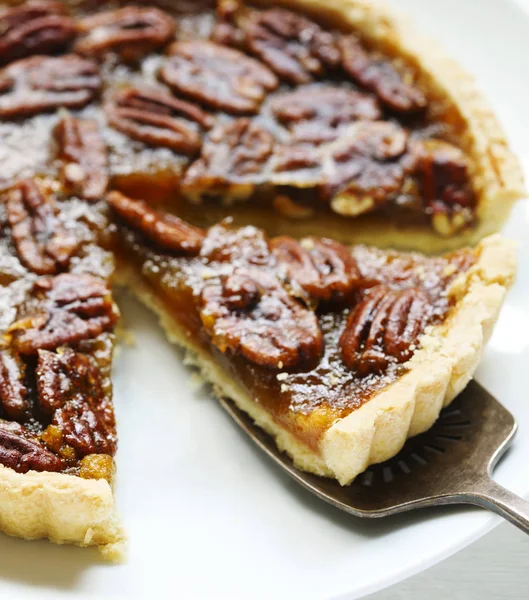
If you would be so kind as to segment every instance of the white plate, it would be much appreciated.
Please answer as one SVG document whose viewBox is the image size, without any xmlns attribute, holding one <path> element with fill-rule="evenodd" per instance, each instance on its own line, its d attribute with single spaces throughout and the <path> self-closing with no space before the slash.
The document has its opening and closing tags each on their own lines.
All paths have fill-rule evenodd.
<svg viewBox="0 0 529 600">
<path fill-rule="evenodd" d="M 153 317 L 130 299 L 122 303 L 126 324 L 136 332 L 137 348 L 124 348 L 116 361 L 115 391 L 120 433 L 118 504 L 130 536 L 130 556 L 126 566 L 102 565 L 96 551 L 54 546 L 44 541 L 29 543 L 0 536 L 0 596 L 11 600 L 56 598 L 78 595 L 197 599 L 324 599 L 334 597 L 358 598 L 410 575 L 457 551 L 490 529 L 498 521 L 481 510 L 459 509 L 432 511 L 380 521 L 360 521 L 325 505 L 292 483 L 237 430 L 213 400 L 193 388 L 178 352 L 166 342 Z M 399 4 L 413 13 L 424 30 L 442 39 L 449 50 L 476 76 L 498 111 L 518 152 L 529 160 L 529 92 L 526 59 L 529 54 L 529 19 L 514 5 L 502 0 L 445 0 L 433 3 L 422 0 L 400 0 Z M 529 209 L 525 203 L 518 206 L 506 232 L 521 241 L 521 272 L 479 371 L 479 379 L 513 411 L 521 425 L 512 451 L 497 470 L 497 481 L 522 494 L 529 491 L 529 404 L 527 400 L 527 370 L 529 363 L 529 272 Z M 150 415 L 148 422 L 143 419 L 147 408 Z"/>
</svg>

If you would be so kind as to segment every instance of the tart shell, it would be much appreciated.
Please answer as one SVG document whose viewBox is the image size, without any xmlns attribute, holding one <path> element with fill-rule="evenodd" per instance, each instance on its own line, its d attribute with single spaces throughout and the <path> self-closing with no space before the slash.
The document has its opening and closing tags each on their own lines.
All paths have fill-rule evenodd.
<svg viewBox="0 0 529 600">
<path fill-rule="evenodd" d="M 419 341 L 418 349 L 407 364 L 408 372 L 349 415 L 333 424 L 324 434 L 316 452 L 301 442 L 272 419 L 269 413 L 253 400 L 243 388 L 221 368 L 209 354 L 192 343 L 184 330 L 175 323 L 159 300 L 134 272 L 126 268 L 119 268 L 120 280 L 136 293 L 142 302 L 157 314 L 169 340 L 188 351 L 188 363 L 198 367 L 204 379 L 213 386 L 217 395 L 229 397 L 263 429 L 273 436 L 279 448 L 289 454 L 299 468 L 320 475 L 336 479 L 345 486 L 370 465 L 384 461 L 399 453 L 407 438 L 428 430 L 437 419 L 442 408 L 450 403 L 465 387 L 471 379 L 480 360 L 483 349 L 491 334 L 506 293 L 514 279 L 516 267 L 516 251 L 513 243 L 494 235 L 484 240 L 476 249 L 478 260 L 469 270 L 455 279 L 448 292 L 455 305 L 444 324 L 428 328 Z"/>
</svg>

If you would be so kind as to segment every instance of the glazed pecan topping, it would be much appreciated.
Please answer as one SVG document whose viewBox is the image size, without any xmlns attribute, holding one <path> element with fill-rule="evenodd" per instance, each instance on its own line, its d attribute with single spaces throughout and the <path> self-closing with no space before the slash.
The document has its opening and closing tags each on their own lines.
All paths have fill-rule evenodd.
<svg viewBox="0 0 529 600">
<path fill-rule="evenodd" d="M 377 100 L 373 96 L 355 91 L 329 86 L 304 86 L 294 91 L 281 94 L 273 98 L 271 105 L 273 115 L 292 132 L 292 141 L 299 143 L 306 143 L 319 144 L 337 139 L 344 126 L 358 120 L 377 120 L 381 118 L 381 113 Z"/>
<path fill-rule="evenodd" d="M 323 350 L 323 338 L 317 317 L 283 287 L 274 272 L 275 261 L 263 232 L 251 226 L 231 230 L 225 223 L 210 229 L 203 245 L 201 256 L 211 267 L 214 276 L 206 278 L 201 295 L 201 319 L 206 330 L 212 337 L 213 343 L 223 352 L 229 351 L 241 355 L 253 363 L 270 368 L 299 368 L 315 363 Z"/>
<path fill-rule="evenodd" d="M 274 139 L 270 133 L 249 119 L 242 118 L 226 123 L 221 123 L 214 128 L 204 143 L 200 158 L 188 168 L 184 182 L 184 188 L 215 188 L 231 182 L 255 184 L 265 182 L 265 176 L 264 171 L 274 150 Z"/>
<path fill-rule="evenodd" d="M 143 88 L 129 88 L 117 92 L 106 106 L 105 111 L 110 125 L 130 137 L 152 146 L 163 146 L 187 155 L 193 155 L 200 151 L 201 143 L 200 128 L 209 129 L 213 124 L 212 117 L 197 107 L 187 102 L 175 98 L 169 94 L 159 90 Z"/>
<path fill-rule="evenodd" d="M 0 71 L 0 119 L 7 119 L 25 117 L 42 112 L 51 111 L 59 107 L 80 108 L 92 101 L 101 87 L 101 79 L 98 68 L 93 62 L 74 55 L 67 55 L 59 57 L 48 57 L 36 56 L 17 61 Z"/>
<path fill-rule="evenodd" d="M 277 78 L 269 69 L 256 60 L 248 57 L 237 50 L 228 48 L 209 41 L 178 41 L 169 48 L 169 56 L 160 71 L 160 78 L 175 91 L 215 109 L 237 114 L 256 113 L 269 90 L 274 90 L 278 85 Z"/>
<path fill-rule="evenodd" d="M 349 298 L 358 286 L 360 276 L 355 260 L 346 246 L 332 240 L 324 238 L 307 238 L 299 242 L 295 239 L 284 236 L 272 239 L 270 245 L 273 253 L 277 259 L 280 270 L 284 268 L 288 280 L 295 282 L 312 298 L 316 300 L 337 302 Z"/>
<path fill-rule="evenodd" d="M 170 15 L 154 7 L 139 7 L 132 6 L 119 9 L 102 12 L 81 19 L 79 23 L 82 37 L 77 41 L 74 47 L 75 51 L 88 57 L 99 57 L 111 52 L 117 53 L 124 61 L 134 61 L 169 42 L 175 32 L 175 23 Z"/>
<path fill-rule="evenodd" d="M 395 123 L 382 121 L 368 122 L 364 121 L 351 125 L 344 136 L 322 148 L 324 169 L 323 195 L 329 198 L 338 197 L 331 202 L 332 208 L 339 214 L 356 215 L 373 209 L 395 196 L 400 191 L 406 175 L 414 167 L 408 152 L 408 133 Z"/>
<path fill-rule="evenodd" d="M 211 35 L 211 39 L 219 44 L 231 46 L 244 49 L 245 34 L 243 30 L 238 28 L 237 23 L 239 13 L 242 9 L 240 0 L 217 0 L 216 21 Z"/>
<path fill-rule="evenodd" d="M 344 363 L 360 375 L 365 376 L 371 373 L 380 373 L 391 363 L 403 363 L 411 357 L 414 346 L 427 323 L 430 311 L 428 299 L 422 290 L 415 288 L 396 291 L 381 285 L 368 292 L 365 298 L 352 310 L 339 342 Z"/>
<path fill-rule="evenodd" d="M 50 0 L 35 0 L 23 3 L 19 6 L 6 9 L 0 13 L 0 64 L 6 64 L 18 59 L 37 54 L 51 54 L 61 51 L 72 41 L 76 34 L 75 22 L 65 14 L 65 6 L 62 2 Z"/>
<path fill-rule="evenodd" d="M 206 331 L 212 336 L 213 343 L 223 352 L 228 350 L 241 355 L 250 361 L 261 366 L 272 368 L 297 368 L 311 364 L 319 358 L 323 349 L 323 339 L 317 318 L 314 314 L 286 292 L 274 275 L 262 269 L 247 267 L 236 267 L 231 274 L 223 275 L 208 280 L 204 287 L 201 298 L 202 305 L 201 318 Z"/>
<path fill-rule="evenodd" d="M 249 226 L 236 229 L 231 229 L 226 222 L 209 229 L 202 245 L 200 256 L 207 262 L 213 262 L 228 263 L 240 266 L 266 266 L 271 265 L 271 257 L 269 244 L 262 230 Z"/>
<path fill-rule="evenodd" d="M 7 219 L 11 229 L 12 240 L 20 260 L 28 269 L 40 275 L 56 273 L 60 269 L 66 267 L 78 247 L 78 242 L 73 234 L 66 229 L 57 218 L 58 213 L 54 198 L 41 190 L 34 180 L 28 179 L 22 181 L 9 190 L 6 194 Z"/>
<path fill-rule="evenodd" d="M 112 330 L 117 321 L 119 314 L 113 302 L 107 285 L 104 281 L 90 275 L 65 273 L 54 277 L 43 277 L 35 282 L 31 297 L 20 309 L 17 321 L 9 328 L 8 333 L 11 337 L 13 348 L 23 355 L 35 355 L 39 349 L 52 350 L 65 345 L 75 345 L 84 340 L 93 339 L 105 331 Z"/>
<path fill-rule="evenodd" d="M 28 391 L 25 382 L 25 364 L 7 349 L 0 352 L 0 407 L 2 415 L 11 420 L 23 420 L 27 415 L 29 406 L 27 397 Z"/>
<path fill-rule="evenodd" d="M 51 427 L 42 435 L 52 449 L 63 454 L 65 445 L 73 448 L 77 459 L 89 454 L 102 453 L 113 455 L 116 450 L 116 440 L 115 423 L 112 408 L 104 389 L 99 370 L 93 363 L 90 357 L 67 348 L 59 352 L 39 351 L 36 373 L 38 397 L 42 410 L 51 417 Z"/>
<path fill-rule="evenodd" d="M 120 218 L 133 228 L 137 229 L 149 239 L 161 247 L 171 251 L 182 252 L 188 254 L 197 254 L 200 250 L 205 235 L 202 230 L 191 225 L 172 215 L 153 210 L 145 201 L 131 199 L 117 191 L 112 191 L 107 196 L 107 201 Z"/>
<path fill-rule="evenodd" d="M 427 212 L 431 215 L 434 228 L 441 234 L 450 235 L 466 226 L 471 222 L 473 214 L 472 208 L 475 202 L 475 197 L 470 181 L 468 160 L 460 149 L 444 141 L 432 139 L 420 142 L 419 157 L 417 168 L 421 195 L 426 205 Z"/>
<path fill-rule="evenodd" d="M 63 470 L 66 466 L 63 460 L 58 457 L 42 446 L 38 439 L 34 436 L 26 429 L 17 423 L 5 422 L 0 421 L 0 464 L 10 468 L 20 473 L 25 473 L 31 470 L 40 471 L 48 471 L 55 472 Z"/>
<path fill-rule="evenodd" d="M 323 30 L 314 22 L 302 16 L 290 11 L 278 8 L 264 11 L 254 11 L 249 18 L 243 20 L 241 26 L 245 34 L 245 43 L 249 50 L 256 55 L 266 64 L 282 79 L 292 84 L 301 84 L 310 82 L 315 77 L 322 75 L 326 66 L 336 67 L 340 60 L 340 53 L 333 35 Z"/>
<path fill-rule="evenodd" d="M 355 82 L 376 94 L 382 103 L 395 111 L 402 113 L 416 112 L 425 108 L 427 103 L 426 97 L 421 90 L 408 82 L 412 77 L 411 73 L 400 74 L 388 59 L 378 58 L 366 51 L 354 36 L 342 38 L 340 45 L 343 59 L 343 67 Z"/>
<path fill-rule="evenodd" d="M 61 177 L 65 192 L 69 195 L 75 195 L 90 201 L 96 201 L 102 198 L 108 184 L 108 163 L 107 150 L 95 121 L 78 119 L 70 115 L 62 118 L 57 125 L 54 132 L 58 147 L 57 157 L 62 164 Z"/>
</svg>

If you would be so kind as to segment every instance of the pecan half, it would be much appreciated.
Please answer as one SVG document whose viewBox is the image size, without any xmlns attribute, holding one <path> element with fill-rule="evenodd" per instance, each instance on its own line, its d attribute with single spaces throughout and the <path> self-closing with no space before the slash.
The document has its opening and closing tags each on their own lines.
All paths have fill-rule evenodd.
<svg viewBox="0 0 529 600">
<path fill-rule="evenodd" d="M 253 226 L 249 226 L 233 229 L 229 227 L 229 222 L 227 221 L 209 228 L 199 256 L 209 263 L 229 263 L 235 266 L 272 266 L 270 249 L 268 241 L 263 231 Z"/>
<path fill-rule="evenodd" d="M 287 292 L 275 274 L 275 261 L 263 232 L 251 226 L 232 229 L 227 222 L 211 228 L 204 241 L 200 256 L 211 272 L 205 280 L 200 296 L 201 306 L 201 318 L 206 331 L 211 335 L 213 343 L 223 352 L 230 351 L 239 355 L 256 364 L 271 368 L 303 368 L 317 361 L 323 350 L 323 337 L 317 317 L 298 300 Z"/>
<path fill-rule="evenodd" d="M 293 84 L 301 84 L 310 82 L 315 77 L 323 74 L 325 67 L 334 67 L 338 65 L 340 60 L 340 52 L 333 35 L 325 31 L 312 21 L 302 16 L 287 10 L 278 8 L 262 11 L 255 11 L 247 18 L 241 21 L 241 26 L 245 34 L 245 43 L 248 49 L 257 56 L 266 64 L 282 79 Z"/>
<path fill-rule="evenodd" d="M 187 155 L 193 155 L 200 151 L 202 145 L 199 126 L 208 130 L 213 124 L 212 117 L 197 107 L 187 102 L 175 98 L 169 94 L 159 90 L 143 88 L 130 88 L 116 92 L 105 107 L 106 115 L 111 126 L 132 138 L 153 146 L 163 146 Z"/>
<path fill-rule="evenodd" d="M 6 64 L 15 60 L 32 55 L 52 54 L 62 50 L 76 37 L 76 28 L 74 20 L 65 15 L 65 6 L 62 2 L 50 0 L 33 0 L 16 7 L 8 8 L 0 13 L 0 64 Z"/>
<path fill-rule="evenodd" d="M 111 404 L 105 392 L 99 371 L 88 356 L 67 348 L 57 353 L 43 350 L 38 351 L 38 360 L 36 374 L 38 398 L 42 410 L 52 418 L 50 435 L 43 434 L 43 438 L 53 440 L 53 449 L 64 454 L 64 445 L 74 448 L 77 460 L 89 454 L 102 453 L 113 455 L 116 450 L 116 439 L 115 422 Z"/>
<path fill-rule="evenodd" d="M 365 50 L 357 39 L 353 36 L 343 37 L 340 43 L 343 60 L 343 67 L 355 82 L 376 94 L 382 103 L 395 111 L 402 113 L 416 112 L 424 109 L 428 103 L 423 91 L 407 81 L 414 79 L 410 72 L 400 74 L 388 59 L 379 58 Z"/>
<path fill-rule="evenodd" d="M 63 461 L 41 445 L 37 438 L 30 433 L 27 429 L 16 423 L 0 422 L 0 464 L 10 468 L 20 473 L 25 473 L 31 470 L 56 472 L 64 469 L 66 465 Z"/>
<path fill-rule="evenodd" d="M 81 108 L 93 100 L 101 87 L 101 79 L 98 67 L 92 61 L 73 55 L 67 55 L 59 57 L 48 57 L 36 56 L 17 61 L 0 71 L 0 119 L 7 119 L 25 117 L 42 112 L 51 111 L 59 107 Z"/>
<path fill-rule="evenodd" d="M 381 285 L 368 292 L 365 298 L 351 312 L 339 342 L 344 363 L 362 376 L 383 371 L 391 363 L 403 363 L 411 357 L 413 346 L 426 326 L 430 311 L 427 297 L 421 290 L 414 288 L 396 291 Z"/>
<path fill-rule="evenodd" d="M 131 6 L 114 10 L 102 12 L 84 18 L 79 21 L 81 35 L 73 49 L 80 54 L 90 57 L 99 57 L 111 52 L 117 53 L 124 61 L 134 61 L 154 50 L 163 46 L 174 36 L 176 26 L 171 16 L 165 12 L 154 7 L 140 7 Z"/>
<path fill-rule="evenodd" d="M 169 55 L 159 73 L 161 79 L 172 89 L 212 108 L 238 114 L 256 113 L 268 92 L 277 88 L 278 83 L 276 76 L 266 67 L 256 60 L 245 55 L 239 51 L 207 41 L 178 41 L 169 48 Z"/>
<path fill-rule="evenodd" d="M 8 331 L 11 338 L 13 349 L 23 355 L 35 355 L 39 349 L 52 350 L 65 345 L 75 345 L 84 340 L 93 339 L 105 331 L 112 330 L 119 316 L 107 285 L 104 281 L 90 275 L 65 273 L 54 277 L 43 277 L 35 282 L 31 297 L 19 310 L 17 321 L 12 324 Z"/>
<path fill-rule="evenodd" d="M 74 235 L 65 228 L 58 219 L 58 213 L 53 196 L 43 192 L 33 179 L 26 179 L 17 184 L 7 192 L 6 206 L 7 210 L 7 219 L 10 226 L 12 239 L 20 260 L 28 269 L 40 275 L 56 273 L 60 269 L 66 267 L 79 244 Z"/>
<path fill-rule="evenodd" d="M 108 161 L 107 150 L 95 121 L 78 119 L 70 115 L 62 118 L 56 126 L 54 133 L 58 146 L 57 158 L 62 162 L 61 175 L 64 191 L 69 195 L 75 195 L 90 201 L 97 201 L 103 196 L 108 184 Z"/>
<path fill-rule="evenodd" d="M 300 242 L 292 238 L 284 236 L 271 239 L 270 246 L 278 262 L 279 269 L 285 269 L 288 280 L 293 281 L 300 285 L 311 298 L 323 301 L 342 301 L 350 297 L 358 286 L 360 276 L 356 262 L 348 248 L 340 243 L 324 238 L 306 238 Z"/>
<path fill-rule="evenodd" d="M 201 192 L 211 189 L 215 191 L 231 184 L 243 184 L 243 188 L 238 194 L 247 195 L 253 190 L 253 186 L 266 181 L 265 170 L 274 149 L 274 138 L 269 132 L 247 118 L 240 118 L 227 123 L 219 123 L 211 132 L 205 141 L 202 150 L 201 157 L 190 166 L 186 174 L 183 184 L 183 189 L 187 192 L 194 190 Z"/>
<path fill-rule="evenodd" d="M 25 382 L 25 365 L 21 360 L 8 350 L 2 350 L 0 353 L 0 406 L 2 414 L 10 420 L 23 420 L 27 415 L 29 406 L 27 397 L 28 391 Z"/>
<path fill-rule="evenodd" d="M 431 215 L 433 227 L 442 235 L 452 235 L 472 222 L 474 214 L 475 197 L 470 180 L 468 159 L 460 149 L 444 141 L 432 139 L 419 142 L 419 158 L 417 166 L 417 172 L 421 194 L 426 206 L 427 213 Z"/>
<path fill-rule="evenodd" d="M 292 140 L 297 143 L 308 143 L 319 144 L 337 139 L 343 126 L 358 120 L 377 120 L 381 118 L 381 112 L 375 97 L 364 93 L 331 86 L 304 86 L 294 91 L 281 94 L 274 97 L 270 104 L 273 115 L 292 132 Z"/>
<path fill-rule="evenodd" d="M 331 208 L 340 214 L 355 215 L 372 210 L 395 196 L 401 189 L 406 175 L 414 166 L 411 157 L 408 153 L 408 133 L 398 125 L 391 122 L 377 121 L 371 122 L 361 121 L 350 126 L 344 136 L 322 147 L 322 158 L 324 174 L 323 196 L 331 199 Z"/>
<path fill-rule="evenodd" d="M 119 192 L 113 191 L 107 195 L 107 201 L 112 208 L 127 224 L 143 233 L 146 237 L 165 249 L 188 254 L 197 254 L 200 250 L 205 235 L 203 231 L 172 215 L 153 210 L 145 201 L 131 199 Z"/>
<path fill-rule="evenodd" d="M 213 342 L 223 353 L 228 350 L 241 355 L 250 361 L 261 366 L 272 368 L 300 368 L 314 363 L 320 357 L 323 350 L 323 338 L 317 317 L 297 300 L 288 294 L 274 275 L 262 269 L 249 267 L 236 267 L 231 274 L 221 275 L 207 281 L 201 295 L 201 318 L 206 330 L 212 337 Z"/>
</svg>

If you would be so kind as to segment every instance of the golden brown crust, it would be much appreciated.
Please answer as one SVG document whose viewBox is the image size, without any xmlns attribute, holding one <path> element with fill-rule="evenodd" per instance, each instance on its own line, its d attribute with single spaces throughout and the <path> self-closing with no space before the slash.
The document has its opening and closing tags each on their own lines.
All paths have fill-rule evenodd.
<svg viewBox="0 0 529 600">
<path fill-rule="evenodd" d="M 83 479 L 76 476 L 56 473 L 40 472 L 17 473 L 11 469 L 0 466 L 0 529 L 7 534 L 28 539 L 47 538 L 56 543 L 71 543 L 83 546 L 97 546 L 108 560 L 119 561 L 123 558 L 125 542 L 124 534 L 115 513 L 113 495 L 110 486 L 106 480 Z"/>
<path fill-rule="evenodd" d="M 433 101 L 431 110 L 461 131 L 461 145 L 471 159 L 473 180 L 478 195 L 477 226 L 450 237 L 441 237 L 429 225 L 405 227 L 380 219 L 347 220 L 350 230 L 349 242 L 372 244 L 383 247 L 413 248 L 425 252 L 437 252 L 476 243 L 484 237 L 498 231 L 506 220 L 515 201 L 526 194 L 522 170 L 517 159 L 510 149 L 504 133 L 490 105 L 478 89 L 474 79 L 446 54 L 437 42 L 419 34 L 407 19 L 391 10 L 384 2 L 375 0 L 284 0 L 257 0 L 261 6 L 278 6 L 304 11 L 345 31 L 354 31 L 374 47 L 396 58 L 401 57 L 417 69 L 419 85 L 428 90 Z"/>
<path fill-rule="evenodd" d="M 329 428 L 323 437 L 317 453 L 302 443 L 280 425 L 257 403 L 212 359 L 211 355 L 193 344 L 183 330 L 168 315 L 163 304 L 131 269 L 119 268 L 121 283 L 126 283 L 144 303 L 157 313 L 169 339 L 189 351 L 189 362 L 200 369 L 205 379 L 213 385 L 218 395 L 232 398 L 239 407 L 250 415 L 258 425 L 274 437 L 279 448 L 287 452 L 299 468 L 321 475 L 335 478 L 342 484 L 346 485 L 371 464 L 384 461 L 397 454 L 408 437 L 419 434 L 433 425 L 442 407 L 450 403 L 471 379 L 480 359 L 482 351 L 489 338 L 507 290 L 513 282 L 516 266 L 514 245 L 496 235 L 484 240 L 476 249 L 478 260 L 474 266 L 455 280 L 449 291 L 455 303 L 449 318 L 443 325 L 429 328 L 420 340 L 419 348 L 409 362 L 409 372 L 358 409 Z"/>
</svg>

